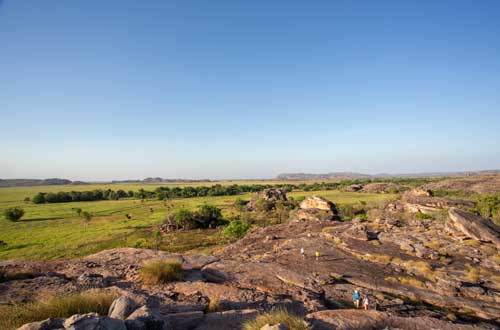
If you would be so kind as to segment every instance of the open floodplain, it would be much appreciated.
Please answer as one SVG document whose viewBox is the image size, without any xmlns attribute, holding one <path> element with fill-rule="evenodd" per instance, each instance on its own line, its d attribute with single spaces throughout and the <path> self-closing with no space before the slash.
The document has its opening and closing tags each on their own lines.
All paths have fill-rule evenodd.
<svg viewBox="0 0 500 330">
<path fill-rule="evenodd" d="M 179 208 L 196 209 L 199 205 L 208 204 L 221 208 L 224 218 L 229 220 L 237 216 L 238 212 L 234 205 L 236 199 L 250 200 L 253 193 L 248 193 L 231 196 L 214 196 L 187 198 L 174 198 L 166 200 L 125 198 L 118 200 L 37 204 L 24 201 L 27 197 L 31 199 L 39 192 L 79 191 L 104 190 L 108 189 L 130 191 L 146 190 L 151 191 L 159 187 L 211 186 L 217 184 L 225 185 L 234 184 L 283 184 L 283 181 L 227 181 L 221 182 L 172 183 L 152 184 L 108 184 L 14 187 L 0 188 L 0 213 L 11 207 L 22 207 L 26 213 L 18 222 L 11 222 L 2 218 L 0 222 L 0 240 L 8 244 L 0 248 L 0 259 L 44 260 L 80 257 L 111 248 L 122 247 L 150 247 L 154 244 L 159 244 L 160 249 L 173 252 L 184 252 L 192 250 L 199 252 L 209 252 L 214 248 L 229 242 L 220 235 L 220 229 L 194 230 L 186 230 L 162 235 L 161 243 L 153 242 L 155 227 L 163 222 L 168 214 Z M 391 194 L 377 194 L 327 190 L 323 191 L 293 191 L 287 195 L 297 198 L 316 195 L 321 196 L 339 205 L 380 202 L 395 197 Z M 92 219 L 88 224 L 74 211 L 79 208 L 92 214 Z M 294 184 L 301 183 L 294 180 Z"/>
</svg>

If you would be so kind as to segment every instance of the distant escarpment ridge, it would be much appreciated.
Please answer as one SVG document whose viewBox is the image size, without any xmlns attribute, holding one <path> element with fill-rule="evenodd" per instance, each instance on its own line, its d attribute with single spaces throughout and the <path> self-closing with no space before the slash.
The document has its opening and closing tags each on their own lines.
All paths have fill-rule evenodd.
<svg viewBox="0 0 500 330">
<path fill-rule="evenodd" d="M 141 180 L 139 179 L 123 180 L 103 181 L 95 182 L 73 181 L 66 179 L 57 178 L 41 179 L 0 179 L 0 187 L 16 187 L 37 186 L 60 185 L 86 185 L 94 183 L 106 183 L 110 184 L 129 183 L 177 183 L 175 182 L 184 183 L 205 182 L 209 182 L 212 180 L 205 179 L 201 180 L 187 179 L 171 179 L 156 177 L 149 177 Z"/>
<path fill-rule="evenodd" d="M 276 178 L 279 180 L 312 180 L 310 179 L 319 180 L 345 179 L 362 178 L 378 178 L 401 177 L 449 177 L 454 176 L 459 177 L 481 175 L 500 175 L 500 170 L 483 170 L 481 171 L 470 171 L 448 172 L 430 172 L 416 173 L 394 174 L 381 173 L 372 175 L 368 174 L 352 172 L 345 172 L 315 173 L 287 173 L 279 174 Z"/>
<path fill-rule="evenodd" d="M 28 186 L 37 186 L 58 185 L 75 185 L 88 184 L 81 181 L 72 181 L 67 179 L 53 178 L 47 179 L 0 179 L 0 187 L 5 187 Z"/>
</svg>

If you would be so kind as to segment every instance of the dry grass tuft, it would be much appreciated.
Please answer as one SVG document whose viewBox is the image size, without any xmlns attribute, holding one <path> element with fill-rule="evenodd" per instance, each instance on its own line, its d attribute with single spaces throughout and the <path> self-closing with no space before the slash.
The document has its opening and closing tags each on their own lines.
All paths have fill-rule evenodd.
<svg viewBox="0 0 500 330">
<path fill-rule="evenodd" d="M 0 329 L 10 330 L 15 329 L 23 324 L 33 322 L 40 321 L 49 318 L 61 318 L 68 317 L 75 314 L 83 314 L 91 312 L 95 312 L 102 315 L 106 315 L 113 300 L 117 298 L 116 294 L 100 291 L 93 290 L 84 292 L 60 297 L 52 296 L 37 302 L 14 305 L 8 305 L 0 306 Z"/>
<path fill-rule="evenodd" d="M 205 307 L 204 311 L 206 312 L 204 313 L 209 313 L 220 312 L 221 310 L 221 308 L 219 298 L 218 296 L 211 296 L 213 297 L 209 297 L 209 299 L 208 303 Z"/>
<path fill-rule="evenodd" d="M 291 314 L 287 310 L 283 309 L 276 309 L 276 310 L 266 313 L 260 315 L 254 320 L 245 322 L 243 326 L 243 330 L 259 330 L 267 324 L 275 325 L 281 323 L 287 325 L 289 330 L 306 330 L 307 328 L 302 318 L 296 315 Z"/>
<path fill-rule="evenodd" d="M 163 284 L 174 281 L 182 281 L 184 278 L 184 274 L 182 268 L 182 264 L 177 261 L 170 261 L 152 260 L 145 264 L 140 271 L 140 275 L 143 282 L 147 284 Z"/>
</svg>

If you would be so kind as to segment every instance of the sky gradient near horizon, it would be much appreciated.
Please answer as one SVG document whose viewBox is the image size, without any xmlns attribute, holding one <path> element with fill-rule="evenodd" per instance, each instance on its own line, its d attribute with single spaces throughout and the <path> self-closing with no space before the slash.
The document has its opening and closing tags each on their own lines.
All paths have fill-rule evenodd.
<svg viewBox="0 0 500 330">
<path fill-rule="evenodd" d="M 0 0 L 0 178 L 34 178 L 61 177 L 78 180 L 134 179 L 155 176 L 174 178 L 270 178 L 282 172 L 314 172 L 351 171 L 369 173 L 397 173 L 491 169 L 500 168 L 500 1 L 283 1 L 257 0 L 253 1 L 81 0 Z"/>
</svg>

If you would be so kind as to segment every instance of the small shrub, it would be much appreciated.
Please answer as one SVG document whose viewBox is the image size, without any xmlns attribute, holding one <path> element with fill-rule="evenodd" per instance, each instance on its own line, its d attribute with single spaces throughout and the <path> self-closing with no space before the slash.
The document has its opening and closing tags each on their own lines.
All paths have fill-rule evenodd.
<svg viewBox="0 0 500 330">
<path fill-rule="evenodd" d="M 422 212 L 417 212 L 415 215 L 417 219 L 424 220 L 428 219 L 432 219 L 432 216 Z"/>
<path fill-rule="evenodd" d="M 23 324 L 33 322 L 40 321 L 49 318 L 61 318 L 68 317 L 75 314 L 82 314 L 95 312 L 101 315 L 106 315 L 113 300 L 117 298 L 117 295 L 107 292 L 96 291 L 92 290 L 81 293 L 73 294 L 61 297 L 51 296 L 37 302 L 14 305 L 8 305 L 0 306 L 0 329 L 15 329 Z"/>
<path fill-rule="evenodd" d="M 140 271 L 141 278 L 145 284 L 164 284 L 173 281 L 179 281 L 183 280 L 184 276 L 181 263 L 177 261 L 168 261 L 154 260 L 145 264 Z"/>
<path fill-rule="evenodd" d="M 248 321 L 243 324 L 243 330 L 259 330 L 267 324 L 277 324 L 281 323 L 287 325 L 289 330 L 306 330 L 307 327 L 302 318 L 296 315 L 291 314 L 287 310 L 283 309 L 276 309 L 276 310 L 266 313 L 260 315 L 254 320 Z"/>
<path fill-rule="evenodd" d="M 247 223 L 239 220 L 232 220 L 229 225 L 225 227 L 222 231 L 222 233 L 225 237 L 238 239 L 244 236 L 249 229 L 250 227 L 251 226 Z"/>
<path fill-rule="evenodd" d="M 3 213 L 6 219 L 12 221 L 17 221 L 22 218 L 22 217 L 25 213 L 23 209 L 18 207 L 12 207 L 14 208 L 9 208 L 5 209 Z"/>
</svg>

